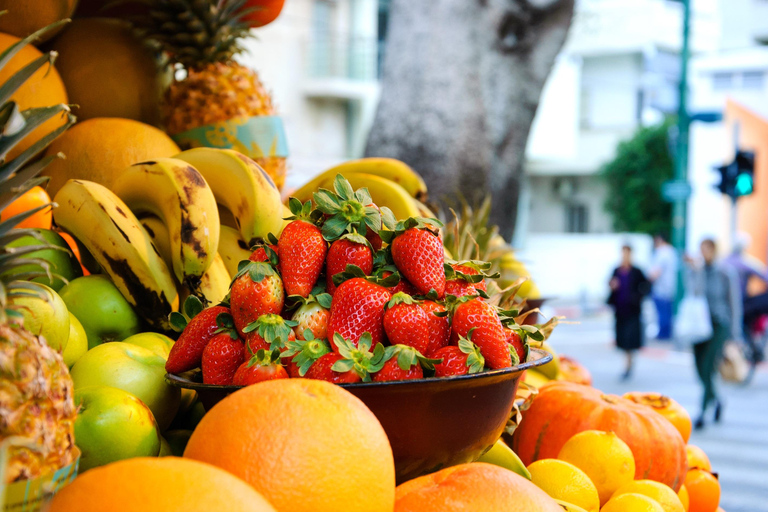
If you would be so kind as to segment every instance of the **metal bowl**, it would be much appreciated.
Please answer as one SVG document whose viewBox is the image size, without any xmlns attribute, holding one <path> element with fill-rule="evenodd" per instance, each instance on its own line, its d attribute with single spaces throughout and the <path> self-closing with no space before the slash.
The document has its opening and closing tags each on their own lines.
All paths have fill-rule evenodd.
<svg viewBox="0 0 768 512">
<path fill-rule="evenodd" d="M 450 466 L 476 460 L 499 438 L 511 412 L 519 381 L 524 371 L 551 361 L 552 356 L 545 351 L 531 348 L 528 361 L 515 367 L 461 376 L 375 383 L 342 384 L 341 386 L 364 402 L 379 420 L 388 436 L 394 455 L 398 483 Z M 171 385 L 196 391 L 204 407 L 208 410 L 225 397 L 241 387 L 201 384 L 199 371 L 179 375 L 167 374 L 166 379 Z"/>
</svg>

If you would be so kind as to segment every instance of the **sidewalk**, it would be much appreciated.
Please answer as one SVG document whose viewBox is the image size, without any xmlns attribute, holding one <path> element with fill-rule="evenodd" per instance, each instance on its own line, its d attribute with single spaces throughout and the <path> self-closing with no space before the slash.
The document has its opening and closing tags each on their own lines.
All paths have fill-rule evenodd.
<svg viewBox="0 0 768 512">
<path fill-rule="evenodd" d="M 749 387 L 720 383 L 719 390 L 725 404 L 722 422 L 717 425 L 710 423 L 703 431 L 694 431 L 690 442 L 703 448 L 711 459 L 714 471 L 719 473 L 722 489 L 721 506 L 725 512 L 768 512 L 768 367 L 760 367 Z M 695 417 L 698 413 L 701 392 L 695 374 L 692 353 L 673 351 L 669 346 L 652 343 L 642 350 L 637 359 L 633 378 L 627 382 L 620 382 L 619 376 L 623 370 L 624 356 L 613 345 L 612 315 L 602 314 L 581 320 L 578 325 L 565 324 L 558 327 L 550 340 L 557 351 L 575 357 L 592 372 L 595 387 L 609 393 L 622 394 L 628 391 L 656 391 L 670 396 L 679 402 Z"/>
</svg>

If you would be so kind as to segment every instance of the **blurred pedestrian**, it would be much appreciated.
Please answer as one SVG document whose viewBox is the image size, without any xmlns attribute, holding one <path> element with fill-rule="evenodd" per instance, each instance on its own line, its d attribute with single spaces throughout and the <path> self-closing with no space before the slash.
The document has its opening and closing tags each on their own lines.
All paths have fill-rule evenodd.
<svg viewBox="0 0 768 512">
<path fill-rule="evenodd" d="M 695 428 L 700 429 L 705 425 L 705 416 L 710 406 L 714 404 L 714 421 L 720 421 L 723 407 L 716 390 L 714 378 L 723 353 L 723 348 L 727 340 L 741 337 L 741 297 L 738 277 L 733 266 L 716 262 L 716 242 L 711 239 L 704 239 L 700 246 L 702 261 L 700 265 L 695 265 L 691 258 L 685 258 L 690 267 L 686 285 L 700 290 L 704 290 L 712 322 L 713 333 L 710 338 L 693 346 L 697 374 L 703 388 L 700 413 L 694 424 Z"/>
<path fill-rule="evenodd" d="M 608 302 L 615 310 L 615 333 L 617 346 L 626 353 L 626 368 L 622 376 L 622 380 L 628 380 L 632 373 L 634 356 L 635 352 L 643 346 L 643 332 L 641 318 L 641 308 L 643 297 L 648 293 L 649 283 L 643 272 L 632 264 L 632 248 L 625 244 L 622 248 L 622 256 L 621 263 L 613 272 L 612 277 L 609 283 L 611 291 Z"/>
<path fill-rule="evenodd" d="M 676 252 L 664 234 L 658 233 L 654 236 L 654 251 L 648 278 L 652 283 L 651 295 L 657 311 L 658 327 L 657 340 L 669 340 L 672 336 L 673 304 L 677 291 L 678 258 Z"/>
</svg>

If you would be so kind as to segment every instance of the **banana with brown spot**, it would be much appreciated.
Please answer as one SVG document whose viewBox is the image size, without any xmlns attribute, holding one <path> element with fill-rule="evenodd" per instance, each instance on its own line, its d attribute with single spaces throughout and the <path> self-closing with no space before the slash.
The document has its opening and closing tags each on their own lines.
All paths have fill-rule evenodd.
<svg viewBox="0 0 768 512">
<path fill-rule="evenodd" d="M 172 274 L 140 222 L 120 198 L 104 186 L 86 180 L 69 180 L 57 193 L 54 200 L 58 205 L 53 214 L 55 224 L 79 240 L 85 247 L 135 310 L 153 327 L 165 330 L 171 329 L 167 316 L 178 308 L 178 295 Z"/>
<path fill-rule="evenodd" d="M 221 228 L 218 252 L 222 257 L 224 265 L 231 276 L 237 275 L 240 261 L 248 260 L 251 254 L 251 250 L 243 239 L 238 230 L 231 227 L 222 225 Z"/>
</svg>

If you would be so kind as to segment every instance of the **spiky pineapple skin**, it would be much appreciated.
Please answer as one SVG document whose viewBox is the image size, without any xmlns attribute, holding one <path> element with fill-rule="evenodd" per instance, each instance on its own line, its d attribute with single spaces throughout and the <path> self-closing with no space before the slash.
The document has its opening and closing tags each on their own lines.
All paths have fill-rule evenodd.
<svg viewBox="0 0 768 512">
<path fill-rule="evenodd" d="M 77 412 L 73 396 L 74 384 L 60 354 L 46 344 L 42 338 L 32 335 L 16 324 L 6 323 L 0 324 L 0 441 L 13 436 L 23 437 L 23 443 L 12 443 L 9 449 L 9 460 L 6 476 L 7 483 L 33 478 L 50 473 L 72 463 L 76 456 L 74 433 L 74 423 Z"/>
</svg>

